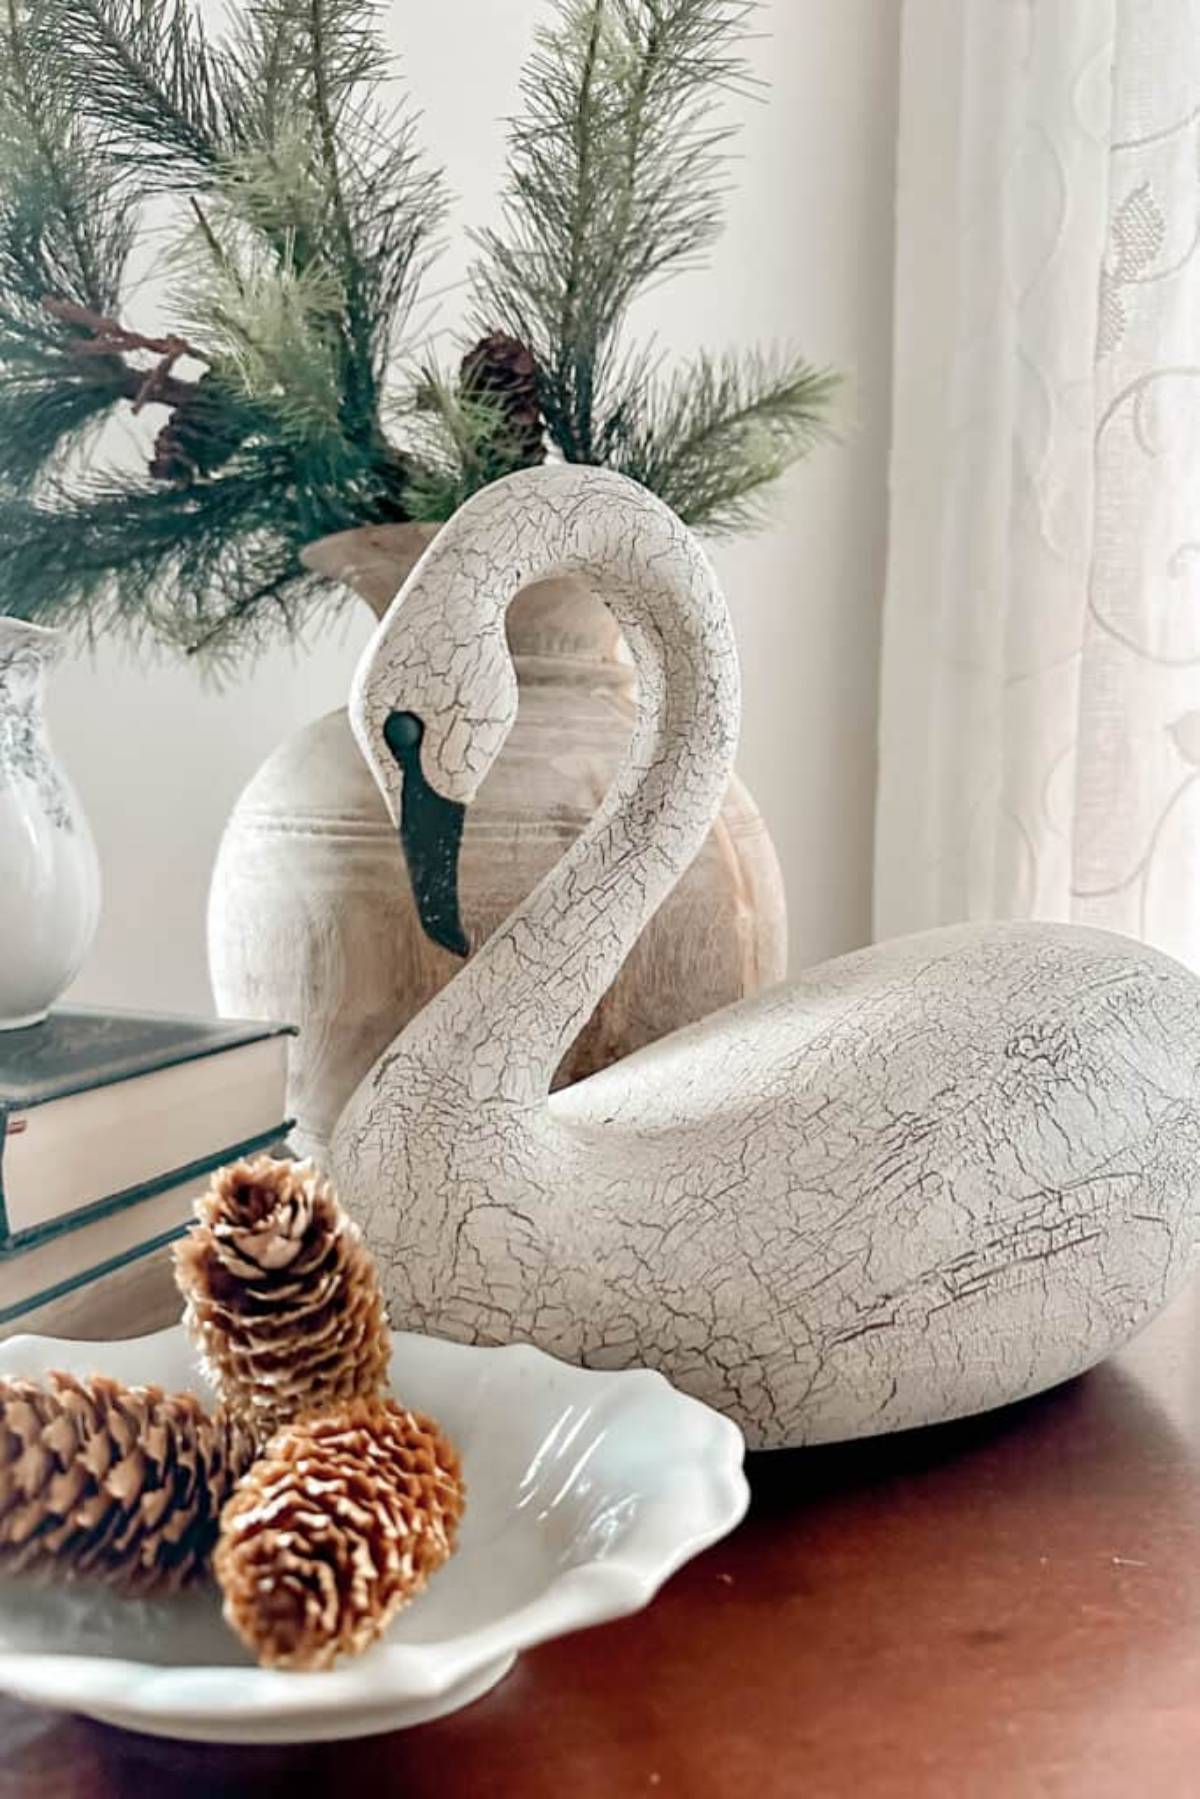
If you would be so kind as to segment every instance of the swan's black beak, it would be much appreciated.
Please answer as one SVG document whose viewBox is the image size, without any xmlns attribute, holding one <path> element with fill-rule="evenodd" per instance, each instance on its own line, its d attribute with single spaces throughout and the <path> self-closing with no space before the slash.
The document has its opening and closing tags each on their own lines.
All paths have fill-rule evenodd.
<svg viewBox="0 0 1200 1799">
<path fill-rule="evenodd" d="M 403 773 L 400 838 L 422 927 L 432 941 L 464 959 L 471 949 L 461 924 L 458 893 L 458 864 L 466 807 L 443 797 L 425 779 L 419 752 L 425 726 L 415 713 L 399 711 L 389 714 L 383 730 L 388 749 Z"/>
</svg>

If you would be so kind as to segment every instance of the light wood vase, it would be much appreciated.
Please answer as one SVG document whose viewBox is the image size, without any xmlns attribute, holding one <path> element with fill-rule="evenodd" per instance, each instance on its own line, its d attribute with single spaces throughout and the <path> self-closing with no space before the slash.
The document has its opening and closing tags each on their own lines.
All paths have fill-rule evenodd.
<svg viewBox="0 0 1200 1799">
<path fill-rule="evenodd" d="M 219 850 L 209 899 L 208 950 L 215 999 L 221 1014 L 290 1021 L 301 1033 L 292 1048 L 288 1105 L 299 1150 L 323 1160 L 341 1109 L 386 1046 L 461 965 L 431 942 L 419 926 L 399 845 L 376 785 L 341 709 L 300 730 L 270 755 L 237 801 Z M 520 711 L 509 741 L 469 813 L 459 869 L 463 922 L 474 946 L 486 939 L 554 864 L 594 813 L 624 753 L 635 718 L 634 676 L 610 613 L 579 580 L 541 582 L 521 593 L 508 614 L 508 632 L 520 683 Z M 562 1065 L 560 1081 L 576 1080 L 677 1028 L 783 978 L 786 970 L 786 912 L 778 862 L 763 820 L 745 787 L 733 780 L 718 821 L 693 866 L 649 926 Z M 433 535 L 433 528 L 403 525 L 360 528 L 320 541 L 305 556 L 310 566 L 349 585 L 381 616 Z"/>
</svg>

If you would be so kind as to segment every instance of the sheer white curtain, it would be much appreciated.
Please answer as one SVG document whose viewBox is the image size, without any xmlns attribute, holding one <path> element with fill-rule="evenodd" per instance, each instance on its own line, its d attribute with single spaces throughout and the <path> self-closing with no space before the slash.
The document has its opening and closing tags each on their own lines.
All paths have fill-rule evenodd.
<svg viewBox="0 0 1200 1799">
<path fill-rule="evenodd" d="M 890 558 L 885 613 L 876 892 L 879 937 L 964 918 L 1069 918 L 1142 936 L 1200 965 L 1200 0 L 906 0 L 903 34 Z"/>
</svg>

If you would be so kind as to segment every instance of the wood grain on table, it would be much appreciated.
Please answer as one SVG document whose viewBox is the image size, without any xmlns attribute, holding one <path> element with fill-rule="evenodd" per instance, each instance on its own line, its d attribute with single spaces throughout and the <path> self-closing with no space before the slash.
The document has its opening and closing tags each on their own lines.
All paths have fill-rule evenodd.
<svg viewBox="0 0 1200 1799">
<path fill-rule="evenodd" d="M 1120 1358 L 1067 1388 L 984 1419 L 847 1447 L 781 1454 L 751 1465 L 755 1504 L 742 1530 L 681 1572 L 646 1613 L 530 1652 L 499 1689 L 463 1713 L 404 1734 L 310 1748 L 250 1750 L 165 1743 L 0 1702 L 0 1799 L 104 1799 L 161 1792 L 171 1799 L 349 1793 L 415 1799 L 626 1799 L 843 1799 L 1187 1799 L 1200 1794 L 1200 1289 L 1195 1288 Z"/>
</svg>

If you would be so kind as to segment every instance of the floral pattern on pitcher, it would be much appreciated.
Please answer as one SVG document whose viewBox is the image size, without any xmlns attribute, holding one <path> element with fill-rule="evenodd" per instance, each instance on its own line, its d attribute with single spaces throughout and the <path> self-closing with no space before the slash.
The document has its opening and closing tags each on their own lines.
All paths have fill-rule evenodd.
<svg viewBox="0 0 1200 1799">
<path fill-rule="evenodd" d="M 48 750 L 41 707 L 41 681 L 49 658 L 42 649 L 23 642 L 6 651 L 0 643 L 0 790 L 21 779 L 35 788 L 39 805 L 55 828 L 73 833 L 75 826 L 68 798 Z"/>
<path fill-rule="evenodd" d="M 61 632 L 0 612 L 0 946 L 0 1033 L 38 1026 L 78 973 L 94 940 L 100 910 L 101 874 L 94 839 L 66 769 L 56 759 L 45 721 L 46 678 L 62 655 L 66 640 Z"/>
</svg>

